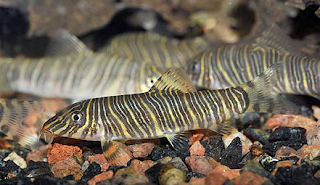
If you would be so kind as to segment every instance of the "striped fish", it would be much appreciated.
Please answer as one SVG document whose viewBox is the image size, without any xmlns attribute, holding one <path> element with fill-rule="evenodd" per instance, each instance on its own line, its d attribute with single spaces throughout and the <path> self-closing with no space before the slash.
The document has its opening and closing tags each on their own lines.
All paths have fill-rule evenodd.
<svg viewBox="0 0 320 185">
<path fill-rule="evenodd" d="M 123 94 L 128 94 L 144 92 L 150 89 L 154 83 L 164 71 L 162 71 L 150 62 L 135 61 L 130 58 L 126 58 L 104 53 L 91 53 L 82 43 L 65 31 L 60 31 L 60 37 L 52 42 L 49 47 L 48 57 L 39 59 L 24 59 L 0 58 L 0 92 L 9 91 L 16 91 L 25 93 L 29 93 L 46 97 L 56 97 L 73 99 L 78 100 L 103 96 L 107 96 Z"/>
<path fill-rule="evenodd" d="M 270 82 L 277 73 L 277 69 L 282 67 L 281 63 L 269 69 L 253 80 L 242 85 L 220 90 L 211 90 L 197 91 L 185 72 L 181 69 L 172 68 L 162 75 L 161 77 L 149 91 L 141 94 L 125 95 L 90 99 L 73 104 L 62 110 L 44 124 L 42 133 L 56 136 L 87 140 L 96 141 L 101 141 L 102 146 L 106 158 L 112 160 L 117 154 L 113 145 L 115 140 L 144 139 L 164 137 L 168 139 L 175 149 L 182 151 L 188 148 L 188 142 L 184 140 L 183 134 L 189 130 L 204 129 L 208 129 L 223 134 L 229 133 L 230 128 L 229 119 L 239 114 L 255 111 L 281 113 L 285 110 L 289 111 L 294 110 L 294 107 L 270 92 L 271 86 Z"/>
<path fill-rule="evenodd" d="M 116 54 L 123 57 L 132 57 L 136 60 L 153 61 L 156 66 L 167 69 L 174 67 L 175 68 L 183 67 L 186 65 L 186 61 L 202 51 L 207 47 L 208 47 L 208 43 L 202 38 L 187 39 L 181 40 L 166 37 L 155 33 L 149 32 L 146 33 L 142 32 L 136 33 L 129 33 L 118 36 L 112 39 L 106 49 L 109 53 Z"/>
<path fill-rule="evenodd" d="M 40 113 L 43 111 L 43 107 L 40 102 L 30 101 L 21 101 L 8 99 L 4 99 L 0 98 L 0 131 L 8 136 L 9 138 L 14 140 L 22 146 L 31 149 L 33 149 L 41 146 L 42 144 L 38 139 L 38 134 L 29 129 L 24 123 L 27 119 L 27 118 L 33 114 Z M 42 126 L 36 126 L 38 129 Z"/>
<path fill-rule="evenodd" d="M 192 59 L 188 62 L 187 73 L 196 86 L 203 88 L 214 89 L 225 88 L 235 86 L 244 83 L 253 79 L 259 74 L 274 64 L 280 61 L 284 64 L 283 71 L 274 83 L 275 86 L 274 91 L 279 93 L 288 94 L 313 95 L 319 95 L 320 91 L 320 60 L 315 58 L 303 55 L 291 48 L 295 46 L 287 36 L 280 33 L 279 29 L 274 24 L 273 27 L 263 32 L 261 37 L 255 38 L 254 42 L 246 42 L 221 46 L 211 49 L 207 49 Z"/>
</svg>

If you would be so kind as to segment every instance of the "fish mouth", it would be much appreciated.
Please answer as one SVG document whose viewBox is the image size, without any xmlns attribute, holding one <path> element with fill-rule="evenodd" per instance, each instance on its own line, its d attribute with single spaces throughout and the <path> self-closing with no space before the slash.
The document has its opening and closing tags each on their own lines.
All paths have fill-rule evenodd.
<svg viewBox="0 0 320 185">
<path fill-rule="evenodd" d="M 45 141 L 45 142 L 49 144 L 50 143 L 51 143 L 56 136 L 53 132 L 49 131 L 44 128 L 43 128 L 40 133 L 40 136 L 39 137 Z"/>
</svg>

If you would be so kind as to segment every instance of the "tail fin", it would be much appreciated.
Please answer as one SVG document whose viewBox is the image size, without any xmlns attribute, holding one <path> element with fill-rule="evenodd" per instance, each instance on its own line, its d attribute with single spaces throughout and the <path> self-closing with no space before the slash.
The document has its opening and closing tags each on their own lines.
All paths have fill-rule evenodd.
<svg viewBox="0 0 320 185">
<path fill-rule="evenodd" d="M 15 140 L 17 142 L 22 146 L 27 148 L 32 149 L 36 148 L 42 145 L 38 138 L 38 134 L 40 126 L 28 125 L 28 120 L 32 119 L 32 115 L 39 113 L 44 109 L 40 102 L 24 101 L 13 100 L 5 99 L 0 99 L 0 131 L 7 135 L 11 139 Z"/>
<path fill-rule="evenodd" d="M 298 112 L 298 108 L 291 102 L 288 101 L 275 92 L 273 90 L 274 84 L 276 84 L 276 81 L 283 71 L 283 63 L 282 61 L 273 65 L 251 81 L 250 81 L 240 86 L 248 93 L 249 103 L 248 107 L 247 112 L 266 112 L 278 114 L 285 113 L 294 113 Z"/>
</svg>

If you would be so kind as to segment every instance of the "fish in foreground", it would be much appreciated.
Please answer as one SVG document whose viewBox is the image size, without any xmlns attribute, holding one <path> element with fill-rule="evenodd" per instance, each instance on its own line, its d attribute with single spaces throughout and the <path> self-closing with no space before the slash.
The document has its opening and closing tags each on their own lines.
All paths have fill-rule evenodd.
<svg viewBox="0 0 320 185">
<path fill-rule="evenodd" d="M 197 91 L 185 72 L 181 69 L 177 69 L 173 68 L 164 73 L 151 89 L 146 93 L 98 98 L 85 100 L 71 105 L 57 113 L 54 117 L 50 118 L 44 125 L 41 134 L 48 135 L 95 141 L 101 141 L 102 148 L 107 159 L 111 160 L 121 152 L 114 141 L 119 140 L 146 139 L 166 137 L 175 149 L 181 151 L 188 149 L 188 142 L 184 139 L 184 135 L 190 130 L 205 129 L 209 129 L 221 134 L 227 134 L 231 129 L 232 125 L 229 120 L 236 115 L 246 112 L 258 111 L 263 112 L 282 113 L 295 111 L 295 107 L 271 92 L 271 81 L 283 65 L 278 63 L 264 72 L 253 80 L 239 86 L 218 90 L 209 90 Z"/>
<path fill-rule="evenodd" d="M 38 133 L 29 127 L 24 123 L 30 115 L 42 112 L 44 108 L 40 102 L 32 101 L 22 101 L 11 99 L 4 99 L 0 98 L 0 131 L 5 134 L 11 139 L 12 139 L 18 143 L 22 146 L 26 148 L 32 149 L 36 149 L 42 146 L 44 144 L 38 140 Z M 34 126 L 40 130 L 41 126 L 39 125 Z"/>
</svg>

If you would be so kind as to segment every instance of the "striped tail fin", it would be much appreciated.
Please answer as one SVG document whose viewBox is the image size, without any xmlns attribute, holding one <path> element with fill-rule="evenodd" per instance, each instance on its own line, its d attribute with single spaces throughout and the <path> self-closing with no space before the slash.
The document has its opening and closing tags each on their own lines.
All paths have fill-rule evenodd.
<svg viewBox="0 0 320 185">
<path fill-rule="evenodd" d="M 273 91 L 275 80 L 279 78 L 276 76 L 281 76 L 281 73 L 283 73 L 283 63 L 282 61 L 273 65 L 251 81 L 248 82 L 240 86 L 248 93 L 249 104 L 246 112 L 267 112 L 276 114 L 287 113 L 294 113 L 298 112 L 298 108 L 291 102 L 287 101 L 285 98 Z"/>
<path fill-rule="evenodd" d="M 33 114 L 39 113 L 44 109 L 40 102 L 30 101 L 23 101 L 4 99 L 0 99 L 0 131 L 7 135 L 11 139 L 15 140 L 17 142 L 22 146 L 30 149 L 34 149 L 39 147 L 42 145 L 38 138 L 38 126 L 27 126 L 27 120 L 31 118 Z"/>
</svg>

